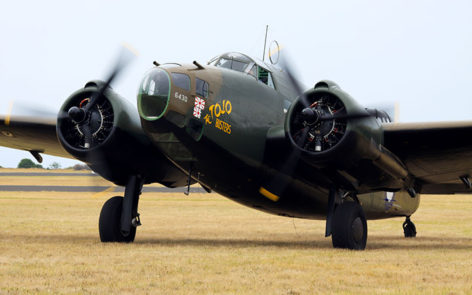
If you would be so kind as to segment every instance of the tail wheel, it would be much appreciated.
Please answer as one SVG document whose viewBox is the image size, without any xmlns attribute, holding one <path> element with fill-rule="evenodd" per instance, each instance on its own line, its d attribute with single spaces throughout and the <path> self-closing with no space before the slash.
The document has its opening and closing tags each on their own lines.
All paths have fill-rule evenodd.
<svg viewBox="0 0 472 295">
<path fill-rule="evenodd" d="M 131 231 L 126 235 L 123 234 L 120 229 L 121 216 L 123 200 L 123 197 L 115 196 L 106 201 L 102 208 L 99 219 L 99 228 L 100 240 L 103 242 L 133 242 L 135 238 L 136 232 L 136 227 L 131 227 Z"/>
<path fill-rule="evenodd" d="M 403 224 L 404 236 L 407 238 L 412 238 L 416 237 L 417 231 L 416 233 L 416 228 L 414 224 L 410 219 L 408 216 Z"/>
<path fill-rule="evenodd" d="M 334 248 L 345 248 L 355 250 L 365 250 L 367 239 L 367 222 L 362 208 L 357 202 L 345 202 L 337 206 L 334 215 L 333 226 L 332 241 Z"/>
</svg>

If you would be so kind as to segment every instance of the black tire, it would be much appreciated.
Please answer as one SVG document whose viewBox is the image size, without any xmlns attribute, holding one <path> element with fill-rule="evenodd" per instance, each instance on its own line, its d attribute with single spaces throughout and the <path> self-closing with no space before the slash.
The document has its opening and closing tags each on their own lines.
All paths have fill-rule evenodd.
<svg viewBox="0 0 472 295">
<path fill-rule="evenodd" d="M 367 239 L 367 222 L 362 208 L 357 202 L 345 202 L 337 206 L 335 210 L 333 221 L 332 241 L 334 248 L 345 248 L 355 250 L 365 250 Z"/>
<path fill-rule="evenodd" d="M 408 217 L 404 223 L 403 222 L 404 237 L 407 238 L 412 238 L 416 237 L 417 231 L 416 233 L 416 228 L 413 222 L 412 222 Z"/>
<path fill-rule="evenodd" d="M 99 221 L 99 230 L 100 238 L 101 242 L 133 242 L 135 238 L 136 232 L 136 227 L 132 226 L 129 234 L 124 236 L 120 229 L 120 222 L 122 209 L 123 197 L 115 196 L 106 201 L 103 206 L 100 214 Z"/>
</svg>

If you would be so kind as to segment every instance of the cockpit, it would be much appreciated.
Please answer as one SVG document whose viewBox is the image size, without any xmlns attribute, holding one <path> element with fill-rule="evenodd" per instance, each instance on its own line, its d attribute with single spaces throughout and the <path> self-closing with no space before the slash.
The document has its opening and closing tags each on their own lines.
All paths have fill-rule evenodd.
<svg viewBox="0 0 472 295">
<path fill-rule="evenodd" d="M 270 71 L 261 63 L 257 62 L 253 59 L 241 53 L 232 52 L 230 53 L 226 53 L 216 57 L 210 60 L 207 64 L 236 71 L 241 72 L 254 77 L 258 81 L 274 89 L 276 89 L 272 75 L 271 71 Z"/>
</svg>

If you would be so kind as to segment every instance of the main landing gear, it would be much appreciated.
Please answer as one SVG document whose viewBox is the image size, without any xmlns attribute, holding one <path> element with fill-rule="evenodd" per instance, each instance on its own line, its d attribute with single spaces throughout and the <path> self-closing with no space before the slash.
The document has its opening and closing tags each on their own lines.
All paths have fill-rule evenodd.
<svg viewBox="0 0 472 295">
<path fill-rule="evenodd" d="M 365 250 L 367 239 L 367 224 L 364 212 L 357 198 L 354 194 L 342 194 L 338 189 L 331 189 L 329 197 L 327 221 L 326 226 L 326 236 L 331 235 L 333 247 L 338 248 L 345 248 L 355 250 Z M 353 201 L 348 201 L 346 197 L 350 197 Z"/>
<path fill-rule="evenodd" d="M 138 210 L 139 197 L 141 193 L 143 182 L 141 178 L 137 176 L 131 176 L 126 186 L 124 198 L 119 196 L 113 197 L 103 204 L 99 219 L 99 228 L 100 240 L 103 242 L 133 242 L 135 238 L 137 226 L 141 226 Z"/>
</svg>

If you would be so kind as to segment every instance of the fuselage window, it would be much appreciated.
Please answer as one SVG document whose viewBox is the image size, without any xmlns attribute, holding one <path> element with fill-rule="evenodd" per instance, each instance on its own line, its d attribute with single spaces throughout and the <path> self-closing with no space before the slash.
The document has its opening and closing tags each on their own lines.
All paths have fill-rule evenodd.
<svg viewBox="0 0 472 295">
<path fill-rule="evenodd" d="M 208 83 L 205 81 L 198 78 L 196 78 L 196 94 L 205 98 L 207 98 L 208 97 L 209 87 Z"/>
<path fill-rule="evenodd" d="M 172 79 L 173 84 L 178 87 L 185 90 L 189 91 L 190 89 L 190 79 L 188 75 L 180 73 L 171 73 Z"/>
</svg>

